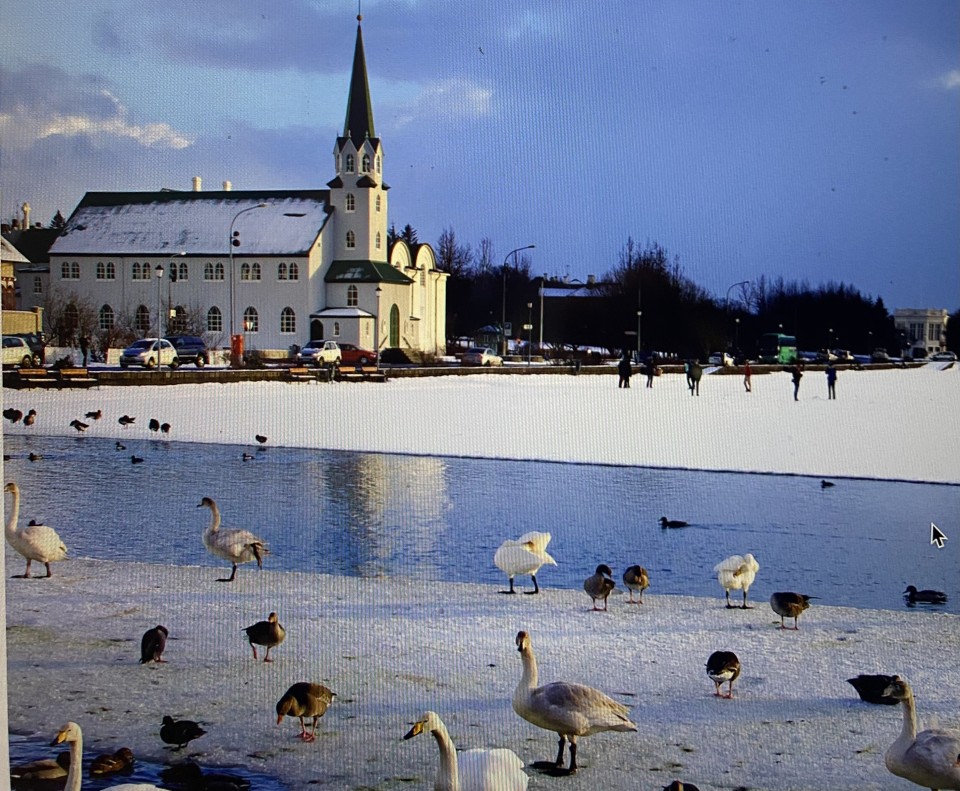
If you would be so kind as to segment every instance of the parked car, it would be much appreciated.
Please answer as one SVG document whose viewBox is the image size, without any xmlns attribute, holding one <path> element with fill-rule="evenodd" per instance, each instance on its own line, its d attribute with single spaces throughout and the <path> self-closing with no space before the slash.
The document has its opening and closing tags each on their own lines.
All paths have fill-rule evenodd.
<svg viewBox="0 0 960 791">
<path fill-rule="evenodd" d="M 473 347 L 466 350 L 461 357 L 461 365 L 468 366 L 501 366 L 503 363 L 503 359 L 489 348 L 479 347 Z"/>
<path fill-rule="evenodd" d="M 952 351 L 942 351 L 931 355 L 929 359 L 933 361 L 943 362 L 950 361 L 957 361 L 958 357 L 956 353 Z"/>
<path fill-rule="evenodd" d="M 339 345 L 342 355 L 342 364 L 347 365 L 367 365 L 376 362 L 376 353 L 349 343 L 340 343 Z"/>
<path fill-rule="evenodd" d="M 203 339 L 197 336 L 181 335 L 179 336 L 169 336 L 167 339 L 176 350 L 180 364 L 194 364 L 197 368 L 201 368 L 208 364 L 210 359 L 209 352 Z"/>
<path fill-rule="evenodd" d="M 817 352 L 816 359 L 817 362 L 832 362 L 837 360 L 837 356 L 833 351 L 827 350 L 822 350 Z"/>
<path fill-rule="evenodd" d="M 890 358 L 885 348 L 880 348 L 878 347 L 872 352 L 871 357 L 871 362 L 889 362 Z"/>
<path fill-rule="evenodd" d="M 19 337 L 24 339 L 33 353 L 35 361 L 39 365 L 45 365 L 45 360 L 46 334 L 42 333 L 14 333 L 9 337 Z"/>
<path fill-rule="evenodd" d="M 726 352 L 712 352 L 708 358 L 709 365 L 734 366 L 734 360 L 733 356 Z"/>
<path fill-rule="evenodd" d="M 34 367 L 40 364 L 39 357 L 35 355 L 27 341 L 22 336 L 3 336 L 2 341 L 2 365 L 7 366 Z"/>
<path fill-rule="evenodd" d="M 853 354 L 849 350 L 841 349 L 834 349 L 833 351 L 834 359 L 839 362 L 853 362 L 854 358 Z"/>
<path fill-rule="evenodd" d="M 300 349 L 297 358 L 299 363 L 303 365 L 328 366 L 336 367 L 340 365 L 342 358 L 341 348 L 337 342 L 331 341 L 314 340 L 309 342 Z"/>
<path fill-rule="evenodd" d="M 180 362 L 176 350 L 167 339 L 145 338 L 135 342 L 123 351 L 119 360 L 120 367 L 125 369 L 130 366 L 140 366 L 151 370 L 158 365 L 158 357 L 160 365 L 167 365 L 172 369 L 178 368 Z"/>
</svg>

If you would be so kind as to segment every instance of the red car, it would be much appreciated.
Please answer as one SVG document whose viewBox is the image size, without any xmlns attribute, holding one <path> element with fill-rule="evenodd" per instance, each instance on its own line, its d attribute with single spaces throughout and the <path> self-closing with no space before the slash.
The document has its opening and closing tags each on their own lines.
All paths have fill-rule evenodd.
<svg viewBox="0 0 960 791">
<path fill-rule="evenodd" d="M 370 350 L 364 349 L 348 343 L 339 343 L 342 354 L 341 365 L 364 365 L 373 364 L 376 360 L 376 354 Z"/>
</svg>

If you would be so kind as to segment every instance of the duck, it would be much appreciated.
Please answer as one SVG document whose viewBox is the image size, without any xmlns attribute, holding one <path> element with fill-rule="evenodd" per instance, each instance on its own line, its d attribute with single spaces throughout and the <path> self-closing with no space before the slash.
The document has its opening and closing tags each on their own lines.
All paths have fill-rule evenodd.
<svg viewBox="0 0 960 791">
<path fill-rule="evenodd" d="M 135 465 L 144 463 L 144 458 L 135 455 L 131 455 L 131 464 Z"/>
<path fill-rule="evenodd" d="M 35 462 L 44 459 L 43 455 L 32 451 L 28 454 L 28 458 L 31 462 Z"/>
<path fill-rule="evenodd" d="M 84 423 L 77 419 L 73 419 L 69 425 L 74 428 L 79 433 L 83 433 L 88 427 L 89 429 L 89 424 Z"/>
<path fill-rule="evenodd" d="M 126 446 L 121 443 L 121 442 L 117 441 L 116 440 L 115 445 L 116 450 L 121 451 L 122 451 L 126 450 Z"/>
<path fill-rule="evenodd" d="M 13 423 L 19 422 L 23 416 L 23 411 L 13 408 L 7 408 L 3 410 L 3 417 Z"/>
<path fill-rule="evenodd" d="M 301 732 L 297 737 L 308 743 L 315 740 L 318 721 L 325 713 L 336 694 L 322 684 L 299 682 L 292 685 L 276 704 L 277 724 L 281 724 L 284 716 L 299 717 Z M 307 732 L 304 721 L 304 717 L 313 717 L 312 732 Z"/>
<path fill-rule="evenodd" d="M 141 641 L 141 657 L 139 661 L 142 664 L 153 662 L 162 663 L 166 661 L 161 658 L 164 650 L 168 632 L 167 628 L 161 625 L 160 625 L 146 631 L 143 635 Z"/>
<path fill-rule="evenodd" d="M 197 722 L 189 720 L 174 720 L 170 715 L 165 715 L 162 719 L 162 724 L 160 730 L 160 737 L 162 741 L 176 750 L 182 749 L 191 741 L 207 733 Z"/>
<path fill-rule="evenodd" d="M 246 633 L 253 652 L 253 658 L 258 660 L 256 645 L 266 646 L 266 653 L 263 662 L 273 662 L 269 655 L 270 649 L 281 644 L 285 638 L 285 630 L 278 620 L 277 612 L 271 612 L 266 621 L 259 621 L 244 629 Z"/>
<path fill-rule="evenodd" d="M 5 536 L 10 546 L 26 559 L 25 574 L 12 576 L 25 579 L 30 577 L 31 562 L 35 560 L 45 564 L 47 578 L 52 576 L 51 563 L 67 559 L 67 548 L 55 530 L 49 526 L 32 523 L 25 528 L 17 529 L 20 501 L 20 490 L 16 483 L 11 481 L 5 485 L 4 491 L 12 494 L 12 506 L 5 525 Z"/>
<path fill-rule="evenodd" d="M 933 590 L 918 590 L 914 585 L 909 585 L 904 592 L 908 604 L 911 605 L 918 603 L 931 604 L 943 604 L 947 602 L 948 597 L 944 592 Z"/>
<path fill-rule="evenodd" d="M 530 636 L 526 631 L 519 631 L 515 640 L 522 662 L 522 674 L 512 697 L 512 709 L 523 719 L 543 729 L 556 732 L 559 736 L 559 748 L 555 763 L 557 770 L 563 770 L 565 744 L 570 743 L 570 761 L 567 773 L 572 774 L 577 771 L 577 738 L 604 731 L 637 731 L 637 725 L 629 719 L 627 706 L 617 702 L 599 690 L 585 685 L 560 681 L 538 686 L 538 670 Z"/>
<path fill-rule="evenodd" d="M 85 419 L 91 419 L 95 421 L 100 419 L 102 416 L 102 410 L 98 410 L 92 411 L 85 413 Z"/>
<path fill-rule="evenodd" d="M 244 462 L 250 461 L 254 459 L 255 457 L 254 455 L 247 452 L 243 452 L 241 457 Z"/>
<path fill-rule="evenodd" d="M 148 429 L 153 432 L 158 432 L 160 428 L 160 421 L 155 418 L 150 418 L 148 422 Z"/>
<path fill-rule="evenodd" d="M 160 432 L 164 434 L 169 434 L 172 427 L 169 422 L 165 422 L 160 425 Z"/>
<path fill-rule="evenodd" d="M 678 780 L 675 780 L 667 786 L 663 787 L 662 791 L 699 791 L 699 788 L 695 785 L 688 783 L 682 782 Z"/>
<path fill-rule="evenodd" d="M 267 443 L 268 439 L 265 435 L 256 434 L 255 439 L 259 445 L 263 446 Z"/>
<path fill-rule="evenodd" d="M 89 772 L 91 776 L 101 776 L 132 771 L 135 761 L 134 753 L 128 748 L 124 747 L 111 754 L 102 754 L 95 757 L 90 763 Z"/>
<path fill-rule="evenodd" d="M 135 422 L 136 418 L 125 414 L 118 418 L 118 423 L 125 428 Z"/>
<path fill-rule="evenodd" d="M 585 591 L 591 598 L 593 602 L 593 611 L 601 611 L 596 603 L 598 598 L 603 601 L 603 611 L 607 611 L 607 601 L 608 597 L 615 587 L 615 582 L 611 579 L 612 571 L 606 564 L 601 564 L 596 567 L 595 573 L 586 579 L 583 586 Z"/>
<path fill-rule="evenodd" d="M 741 609 L 752 609 L 747 603 L 748 591 L 755 579 L 756 574 L 759 570 L 759 565 L 752 554 L 748 553 L 743 556 L 735 555 L 728 557 L 714 567 L 714 571 L 718 576 L 718 580 L 725 592 L 726 600 L 726 607 L 730 609 L 734 608 L 730 601 L 730 590 L 742 590 L 743 598 Z"/>
<path fill-rule="evenodd" d="M 457 752 L 446 727 L 438 714 L 427 710 L 404 736 L 405 741 L 423 733 L 431 733 L 439 746 L 440 760 L 438 772 L 434 785 L 434 791 L 485 791 L 494 787 L 499 791 L 525 791 L 530 780 L 523 770 L 524 763 L 512 750 L 504 748 L 486 749 L 474 749 Z"/>
<path fill-rule="evenodd" d="M 623 581 L 629 592 L 629 597 L 628 604 L 632 604 L 636 603 L 643 604 L 642 597 L 644 592 L 649 586 L 649 579 L 647 571 L 644 567 L 637 565 L 631 565 L 625 571 L 623 575 Z M 639 593 L 639 601 L 635 602 L 633 596 L 635 591 Z"/>
<path fill-rule="evenodd" d="M 12 779 L 25 783 L 40 783 L 44 781 L 61 779 L 67 776 L 70 764 L 70 752 L 62 751 L 54 759 L 39 759 L 10 767 L 10 774 Z"/>
<path fill-rule="evenodd" d="M 899 705 L 899 699 L 885 695 L 888 687 L 896 680 L 897 676 L 882 674 L 861 674 L 854 678 L 847 679 L 847 683 L 851 684 L 857 692 L 861 700 L 868 703 L 880 705 Z"/>
<path fill-rule="evenodd" d="M 883 694 L 901 702 L 903 710 L 903 723 L 900 735 L 887 750 L 884 757 L 886 768 L 893 774 L 934 791 L 951 789 L 960 791 L 960 730 L 928 729 L 918 733 L 915 702 L 912 690 L 908 682 L 896 675 Z"/>
<path fill-rule="evenodd" d="M 805 595 L 792 592 L 774 592 L 770 598 L 770 605 L 774 612 L 781 617 L 781 629 L 788 629 L 784 623 L 784 617 L 793 617 L 795 622 L 794 630 L 798 630 L 798 616 L 809 607 L 809 600 L 819 597 Z"/>
<path fill-rule="evenodd" d="M 706 673 L 713 680 L 716 689 L 715 693 L 717 697 L 724 697 L 732 700 L 732 684 L 740 676 L 741 668 L 740 660 L 733 651 L 719 650 L 713 652 L 709 657 L 706 664 Z M 728 691 L 726 695 L 722 695 L 720 689 L 724 682 L 728 683 Z"/>
<path fill-rule="evenodd" d="M 500 592 L 507 594 L 515 594 L 514 579 L 515 575 L 530 575 L 534 586 L 534 590 L 524 592 L 531 595 L 540 593 L 536 574 L 543 565 L 557 565 L 556 560 L 545 550 L 552 537 L 549 532 L 530 531 L 513 540 L 509 539 L 503 542 L 494 555 L 494 564 L 509 577 L 509 590 Z"/>
<path fill-rule="evenodd" d="M 70 744 L 70 765 L 64 791 L 80 791 L 82 780 L 82 732 L 80 727 L 77 723 L 69 721 L 58 732 L 51 745 L 56 745 L 66 742 Z M 110 786 L 110 791 L 163 791 L 162 787 L 147 783 L 125 783 L 118 785 Z"/>
<path fill-rule="evenodd" d="M 661 527 L 665 529 L 670 528 L 680 528 L 689 526 L 688 522 L 680 520 L 670 520 L 665 516 L 661 516 L 660 521 Z"/>
<path fill-rule="evenodd" d="M 232 563 L 231 575 L 226 578 L 218 578 L 219 582 L 232 582 L 235 578 L 238 565 L 256 560 L 258 568 L 262 568 L 263 556 L 269 552 L 264 541 L 249 531 L 240 528 L 220 529 L 221 517 L 217 504 L 212 498 L 204 497 L 197 507 L 205 507 L 210 509 L 212 513 L 211 525 L 202 534 L 203 543 L 209 552 Z"/>
<path fill-rule="evenodd" d="M 35 409 L 30 409 L 23 419 L 23 424 L 26 426 L 33 426 L 36 420 L 37 413 Z"/>
</svg>

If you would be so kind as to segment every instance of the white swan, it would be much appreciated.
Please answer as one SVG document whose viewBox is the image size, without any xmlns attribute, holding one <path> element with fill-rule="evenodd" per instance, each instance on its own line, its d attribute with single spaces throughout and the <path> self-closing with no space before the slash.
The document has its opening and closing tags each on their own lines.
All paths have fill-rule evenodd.
<svg viewBox="0 0 960 791">
<path fill-rule="evenodd" d="M 80 726 L 74 722 L 67 722 L 60 730 L 51 744 L 56 745 L 69 741 L 70 749 L 70 766 L 65 785 L 63 791 L 80 791 L 82 779 L 82 732 Z M 118 785 L 110 786 L 110 791 L 163 791 L 162 787 L 147 783 L 125 783 Z"/>
<path fill-rule="evenodd" d="M 197 507 L 208 507 L 212 513 L 211 525 L 203 532 L 203 543 L 209 552 L 232 563 L 232 571 L 230 577 L 217 579 L 223 582 L 232 582 L 235 578 L 238 565 L 256 560 L 258 567 L 262 569 L 262 557 L 269 552 L 264 541 L 249 531 L 237 528 L 220 529 L 221 517 L 215 501 L 208 497 L 204 497 Z"/>
<path fill-rule="evenodd" d="M 3 491 L 12 493 L 12 507 L 5 526 L 5 535 L 7 540 L 14 549 L 26 559 L 26 568 L 23 575 L 13 575 L 18 578 L 30 578 L 31 562 L 35 560 L 46 564 L 46 578 L 52 575 L 50 563 L 67 559 L 67 548 L 54 529 L 45 525 L 32 524 L 21 529 L 17 528 L 20 500 L 20 490 L 16 483 L 8 482 Z"/>
<path fill-rule="evenodd" d="M 538 594 L 539 590 L 536 574 L 543 565 L 557 565 L 555 559 L 545 551 L 551 539 L 551 533 L 532 531 L 522 535 L 516 540 L 509 539 L 503 542 L 496 552 L 494 558 L 495 565 L 509 577 L 509 590 L 503 593 L 514 594 L 514 577 L 519 574 L 531 576 L 535 589 L 527 594 Z"/>
<path fill-rule="evenodd" d="M 521 759 L 511 750 L 504 748 L 467 750 L 458 753 L 441 718 L 434 711 L 427 711 L 402 738 L 406 740 L 425 732 L 431 733 L 437 741 L 440 753 L 439 769 L 434 786 L 434 791 L 526 791 L 529 779 L 522 770 L 524 765 Z"/>
<path fill-rule="evenodd" d="M 718 575 L 718 580 L 725 592 L 727 609 L 735 606 L 730 603 L 730 590 L 743 590 L 743 602 L 740 608 L 745 609 L 751 608 L 747 604 L 747 595 L 750 588 L 760 567 L 758 563 L 752 554 L 748 553 L 744 556 L 734 555 L 729 557 L 722 561 L 713 568 Z"/>
<path fill-rule="evenodd" d="M 899 700 L 903 708 L 903 725 L 900 735 L 885 753 L 884 759 L 887 769 L 894 774 L 933 791 L 946 790 L 960 791 L 960 732 L 940 729 L 930 729 L 917 733 L 916 709 L 912 690 L 906 681 L 896 676 L 883 694 Z"/>
<path fill-rule="evenodd" d="M 577 738 L 606 730 L 623 731 L 637 731 L 637 726 L 628 717 L 628 708 L 593 687 L 567 682 L 555 682 L 538 687 L 538 670 L 529 635 L 524 630 L 517 633 L 516 642 L 522 659 L 523 673 L 512 698 L 512 705 L 515 712 L 524 719 L 539 727 L 559 734 L 559 748 L 555 764 L 558 769 L 562 768 L 565 743 L 570 741 L 570 773 L 577 772 Z"/>
</svg>

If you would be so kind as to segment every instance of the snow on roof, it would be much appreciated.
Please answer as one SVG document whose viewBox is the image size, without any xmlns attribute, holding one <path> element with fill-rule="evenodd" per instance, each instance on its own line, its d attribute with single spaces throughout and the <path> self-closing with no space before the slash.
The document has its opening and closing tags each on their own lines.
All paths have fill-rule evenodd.
<svg viewBox="0 0 960 791">
<path fill-rule="evenodd" d="M 231 224 L 241 243 L 233 248 L 236 255 L 276 255 L 303 254 L 311 249 L 330 212 L 328 190 L 298 191 L 247 191 L 124 193 L 87 193 L 70 218 L 64 231 L 51 248 L 50 255 L 173 255 L 177 254 L 223 256 L 229 252 Z"/>
<path fill-rule="evenodd" d="M 364 318 L 373 317 L 373 314 L 355 307 L 337 307 L 335 308 L 329 308 L 319 311 L 310 314 L 310 318 Z"/>
<path fill-rule="evenodd" d="M 10 242 L 6 238 L 0 237 L 0 242 L 2 242 L 2 261 L 16 263 L 29 263 L 28 259 Z"/>
</svg>

